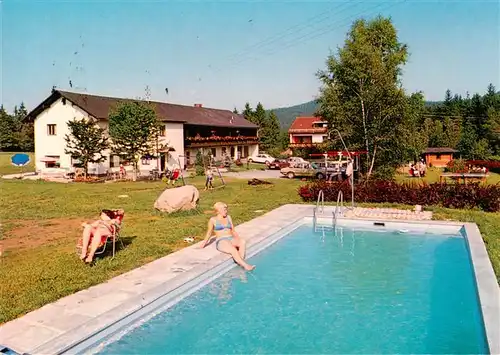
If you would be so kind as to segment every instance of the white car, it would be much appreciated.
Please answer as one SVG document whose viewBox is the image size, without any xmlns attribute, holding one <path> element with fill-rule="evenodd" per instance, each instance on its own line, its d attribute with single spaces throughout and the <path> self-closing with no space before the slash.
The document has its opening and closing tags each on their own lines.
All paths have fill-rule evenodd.
<svg viewBox="0 0 500 355">
<path fill-rule="evenodd" d="M 250 163 L 251 162 L 262 163 L 269 164 L 275 161 L 275 158 L 267 154 L 258 154 L 258 155 L 251 157 L 248 159 Z"/>
</svg>

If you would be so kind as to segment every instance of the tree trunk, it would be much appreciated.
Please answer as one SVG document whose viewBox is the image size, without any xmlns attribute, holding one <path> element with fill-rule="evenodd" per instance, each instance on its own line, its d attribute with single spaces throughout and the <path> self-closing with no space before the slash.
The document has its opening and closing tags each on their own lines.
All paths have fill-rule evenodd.
<svg viewBox="0 0 500 355">
<path fill-rule="evenodd" d="M 366 123 L 366 115 L 364 103 L 363 99 L 359 99 L 361 100 L 362 116 L 363 121 L 363 125 L 365 140 L 365 145 L 367 153 L 367 167 L 368 167 L 370 159 L 370 155 L 369 144 L 367 128 Z"/>
<path fill-rule="evenodd" d="M 372 157 L 372 159 L 370 167 L 368 172 L 367 179 L 369 179 L 372 173 L 372 172 L 374 165 L 376 154 L 377 147 L 375 144 L 374 151 Z"/>
<path fill-rule="evenodd" d="M 132 181 L 137 181 L 137 175 L 138 165 L 138 161 L 134 161 L 133 168 L 132 177 Z"/>
<path fill-rule="evenodd" d="M 84 178 L 85 182 L 87 180 L 88 172 L 88 162 L 85 161 L 83 164 L 84 168 Z"/>
</svg>

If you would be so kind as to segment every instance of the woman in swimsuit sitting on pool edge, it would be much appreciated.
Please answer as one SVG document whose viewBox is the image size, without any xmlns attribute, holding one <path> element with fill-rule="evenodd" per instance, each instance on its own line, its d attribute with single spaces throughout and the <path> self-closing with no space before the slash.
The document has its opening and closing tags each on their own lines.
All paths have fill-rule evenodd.
<svg viewBox="0 0 500 355">
<path fill-rule="evenodd" d="M 216 202 L 213 208 L 217 211 L 217 216 L 210 218 L 206 235 L 201 247 L 202 249 L 206 246 L 208 241 L 214 232 L 216 236 L 216 248 L 221 252 L 231 255 L 235 261 L 246 270 L 251 271 L 256 267 L 249 264 L 244 260 L 245 256 L 246 242 L 235 232 L 231 217 L 227 214 L 227 205 L 221 202 Z"/>
</svg>

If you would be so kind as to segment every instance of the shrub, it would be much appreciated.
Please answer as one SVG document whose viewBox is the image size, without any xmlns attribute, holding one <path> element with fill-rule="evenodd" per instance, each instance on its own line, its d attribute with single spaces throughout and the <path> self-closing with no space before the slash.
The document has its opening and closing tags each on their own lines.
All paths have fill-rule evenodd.
<svg viewBox="0 0 500 355">
<path fill-rule="evenodd" d="M 204 158 L 200 149 L 199 151 L 198 149 L 195 160 L 196 171 L 196 175 L 201 176 L 205 174 L 204 159 Z"/>
<path fill-rule="evenodd" d="M 448 162 L 445 169 L 447 172 L 458 173 L 466 173 L 468 170 L 466 161 L 462 159 L 456 159 Z"/>
<path fill-rule="evenodd" d="M 500 184 L 494 185 L 466 184 L 417 184 L 411 183 L 399 184 L 393 181 L 379 180 L 355 185 L 355 202 L 378 203 L 395 203 L 411 205 L 436 205 L 451 208 L 477 208 L 489 212 L 495 212 L 500 211 Z M 340 190 L 342 190 L 345 200 L 349 200 L 351 195 L 351 186 L 345 182 L 335 182 L 329 183 L 323 182 L 315 182 L 299 187 L 298 193 L 304 201 L 309 202 L 316 201 L 320 190 L 323 190 L 325 201 L 336 202 Z"/>
</svg>

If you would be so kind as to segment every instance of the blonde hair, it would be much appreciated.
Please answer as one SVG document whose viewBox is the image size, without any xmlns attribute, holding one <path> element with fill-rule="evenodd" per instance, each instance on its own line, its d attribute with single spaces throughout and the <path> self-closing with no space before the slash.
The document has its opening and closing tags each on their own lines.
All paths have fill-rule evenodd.
<svg viewBox="0 0 500 355">
<path fill-rule="evenodd" d="M 213 208 L 217 211 L 222 208 L 227 207 L 227 204 L 226 204 L 222 202 L 216 202 L 213 206 Z"/>
</svg>

